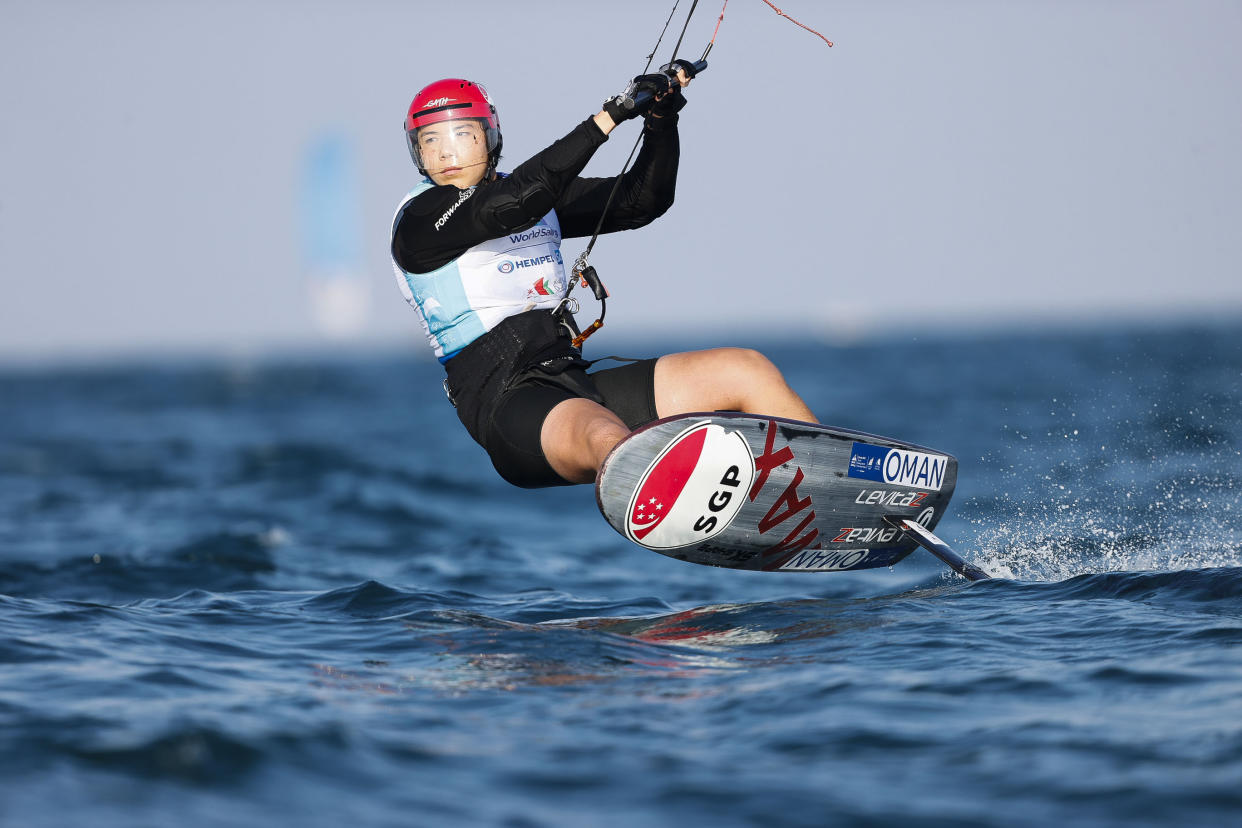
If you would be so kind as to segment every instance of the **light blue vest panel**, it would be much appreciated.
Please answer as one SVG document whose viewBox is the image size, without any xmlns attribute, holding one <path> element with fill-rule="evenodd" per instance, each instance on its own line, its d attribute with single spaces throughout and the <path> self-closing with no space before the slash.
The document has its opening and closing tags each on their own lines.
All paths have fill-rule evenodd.
<svg viewBox="0 0 1242 828">
<path fill-rule="evenodd" d="M 416 275 L 404 270 L 394 261 L 394 269 L 398 285 L 406 299 L 417 311 L 430 344 L 439 360 L 444 362 L 505 318 L 536 308 L 553 309 L 567 293 L 569 287 L 560 251 L 561 231 L 555 212 L 551 211 L 533 227 L 476 245 L 454 260 L 431 272 Z M 425 178 L 402 200 L 392 225 L 395 234 L 396 219 L 409 201 L 434 185 Z M 463 196 L 445 216 L 470 197 L 462 190 Z"/>
</svg>

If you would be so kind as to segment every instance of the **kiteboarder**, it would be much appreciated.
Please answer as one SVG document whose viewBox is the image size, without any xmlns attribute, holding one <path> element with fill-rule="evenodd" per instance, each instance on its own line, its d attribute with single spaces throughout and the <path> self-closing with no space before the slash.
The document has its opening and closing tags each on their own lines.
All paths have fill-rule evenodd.
<svg viewBox="0 0 1242 828">
<path fill-rule="evenodd" d="M 607 99 L 600 111 L 507 174 L 496 171 L 503 145 L 497 110 L 482 85 L 463 79 L 441 79 L 422 89 L 412 100 L 405 122 L 408 148 L 423 179 L 403 199 L 393 220 L 391 250 L 398 286 L 418 313 L 429 343 L 447 371 L 444 387 L 467 431 L 487 452 L 499 474 L 514 486 L 537 487 L 592 482 L 607 453 L 634 428 L 656 419 L 694 411 L 731 410 L 816 422 L 813 414 L 766 356 L 751 349 L 721 348 L 671 354 L 593 371 L 571 339 L 572 318 L 564 300 L 571 284 L 560 251 L 561 239 L 640 228 L 666 212 L 673 203 L 679 156 L 678 118 L 695 65 L 678 60 L 660 73 L 637 76 L 620 95 Z M 587 162 L 620 122 L 642 116 L 642 148 L 633 166 L 619 178 L 581 178 Z"/>
</svg>

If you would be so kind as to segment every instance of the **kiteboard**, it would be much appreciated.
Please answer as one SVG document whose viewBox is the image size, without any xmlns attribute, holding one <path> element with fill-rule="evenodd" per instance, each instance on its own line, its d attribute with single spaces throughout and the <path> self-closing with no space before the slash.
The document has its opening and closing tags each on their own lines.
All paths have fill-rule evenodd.
<svg viewBox="0 0 1242 828">
<path fill-rule="evenodd" d="M 928 544 L 944 544 L 931 532 L 945 513 L 957 481 L 957 459 L 950 454 L 879 435 L 779 418 L 712 411 L 660 419 L 631 432 L 606 458 L 596 479 L 596 500 L 606 520 L 623 536 L 645 548 L 686 562 L 745 570 L 796 572 L 838 572 L 893 566 L 921 545 L 953 564 Z M 975 567 L 957 570 L 973 580 L 988 575 Z"/>
</svg>

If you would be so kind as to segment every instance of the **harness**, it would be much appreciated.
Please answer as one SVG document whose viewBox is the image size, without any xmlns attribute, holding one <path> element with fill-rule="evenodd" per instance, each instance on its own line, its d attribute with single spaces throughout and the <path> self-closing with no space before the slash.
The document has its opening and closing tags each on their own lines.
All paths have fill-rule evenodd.
<svg viewBox="0 0 1242 828">
<path fill-rule="evenodd" d="M 602 404 L 602 399 L 592 387 L 580 383 L 574 375 L 565 373 L 573 367 L 586 368 L 592 364 L 584 359 L 563 326 L 564 316 L 537 309 L 506 317 L 487 333 L 469 344 L 444 364 L 446 375 L 444 386 L 447 395 L 470 434 L 478 440 L 496 402 L 504 392 L 528 380 L 547 380 L 552 384 L 568 387 L 578 395 Z"/>
</svg>

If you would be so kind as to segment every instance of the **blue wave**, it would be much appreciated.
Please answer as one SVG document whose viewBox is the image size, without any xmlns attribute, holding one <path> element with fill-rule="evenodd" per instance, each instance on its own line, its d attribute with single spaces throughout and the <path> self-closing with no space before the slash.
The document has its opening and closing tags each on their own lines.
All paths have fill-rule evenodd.
<svg viewBox="0 0 1242 828">
<path fill-rule="evenodd" d="M 951 450 L 961 461 L 957 498 L 937 532 L 1000 580 L 967 584 L 921 551 L 891 570 L 852 574 L 749 573 L 691 566 L 634 547 L 602 523 L 588 488 L 519 492 L 500 482 L 438 391 L 438 365 L 381 356 L 247 366 L 173 363 L 0 372 L 0 794 L 0 824 L 49 825 L 467 824 L 1017 824 L 1223 825 L 1242 809 L 1242 531 L 1237 448 L 1242 445 L 1242 327 L 1232 326 L 1021 334 L 982 340 L 896 341 L 849 348 L 763 346 L 825 421 Z"/>
</svg>

